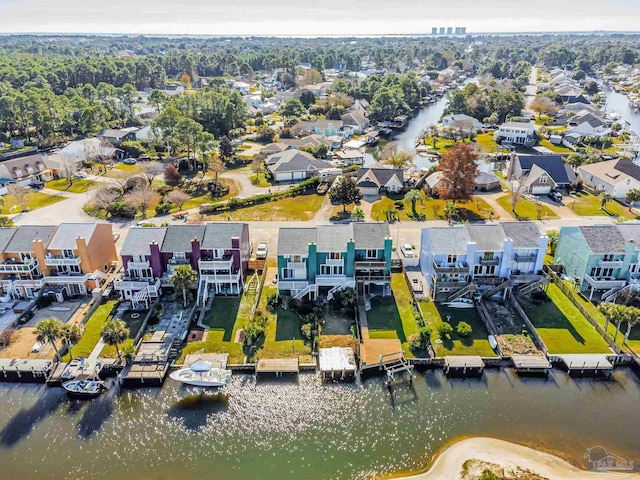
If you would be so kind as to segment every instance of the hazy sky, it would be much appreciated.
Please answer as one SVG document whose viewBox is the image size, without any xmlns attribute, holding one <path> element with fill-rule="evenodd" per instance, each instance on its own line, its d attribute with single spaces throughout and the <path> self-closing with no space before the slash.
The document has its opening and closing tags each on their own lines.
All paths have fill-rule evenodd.
<svg viewBox="0 0 640 480">
<path fill-rule="evenodd" d="M 232 35 L 236 34 L 309 35 L 389 34 L 400 33 L 430 33 L 432 26 L 466 26 L 469 32 L 612 30 L 640 30 L 640 0 L 323 0 L 319 1 L 283 0 L 0 0 L 0 33 L 34 32 L 89 33 L 131 33 Z"/>
</svg>

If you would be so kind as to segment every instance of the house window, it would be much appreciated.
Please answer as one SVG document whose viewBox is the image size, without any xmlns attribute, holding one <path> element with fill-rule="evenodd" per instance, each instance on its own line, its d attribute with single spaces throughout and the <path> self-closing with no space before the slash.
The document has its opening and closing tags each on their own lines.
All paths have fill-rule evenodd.
<svg viewBox="0 0 640 480">
<path fill-rule="evenodd" d="M 456 255 L 448 255 L 447 258 L 447 263 L 453 263 L 457 262 L 458 258 L 458 256 Z"/>
<path fill-rule="evenodd" d="M 320 270 L 320 274 L 323 275 L 342 275 L 343 273 L 343 267 L 341 266 L 323 265 L 321 265 Z"/>
<path fill-rule="evenodd" d="M 29 166 L 27 166 L 26 169 L 28 174 L 33 174 L 34 172 L 34 171 L 33 167 Z"/>
<path fill-rule="evenodd" d="M 69 271 L 72 273 L 80 273 L 80 267 L 77 265 L 72 265 L 70 266 L 69 267 Z"/>
<path fill-rule="evenodd" d="M 184 252 L 174 252 L 173 254 L 173 258 L 176 259 L 186 259 L 186 253 Z"/>
<path fill-rule="evenodd" d="M 293 255 L 290 257 L 292 262 L 302 262 L 302 256 L 300 255 Z"/>
<path fill-rule="evenodd" d="M 375 249 L 367 249 L 367 250 L 366 254 L 368 259 L 372 259 L 377 258 L 377 250 Z"/>
<path fill-rule="evenodd" d="M 486 260 L 490 260 L 494 259 L 494 252 L 484 252 L 483 255 L 483 259 Z"/>
<path fill-rule="evenodd" d="M 341 259 L 341 253 L 339 252 L 330 252 L 329 257 L 331 259 L 337 260 Z"/>
<path fill-rule="evenodd" d="M 602 277 L 612 277 L 613 275 L 613 268 L 605 268 L 595 267 L 591 269 L 590 275 L 597 278 Z"/>
<path fill-rule="evenodd" d="M 25 263 L 31 260 L 32 258 L 32 257 L 31 253 L 20 253 L 20 257 L 22 262 Z"/>
<path fill-rule="evenodd" d="M 613 261 L 614 259 L 614 255 L 612 254 L 605 254 L 603 257 L 603 261 Z"/>
<path fill-rule="evenodd" d="M 145 260 L 145 256 L 143 255 L 133 255 L 133 261 L 136 262 L 144 262 Z"/>
<path fill-rule="evenodd" d="M 288 269 L 284 268 L 283 270 L 282 268 L 282 278 L 285 279 L 290 279 L 294 278 L 294 273 L 292 269 Z"/>
<path fill-rule="evenodd" d="M 546 185 L 547 181 L 547 177 L 545 176 L 541 176 L 539 179 L 540 183 L 545 183 Z"/>
<path fill-rule="evenodd" d="M 482 272 L 482 266 L 480 265 L 475 265 L 474 268 L 474 275 L 480 275 Z"/>
<path fill-rule="evenodd" d="M 215 259 L 222 259 L 224 255 L 224 249 L 216 249 L 213 251 L 213 255 Z"/>
<path fill-rule="evenodd" d="M 64 258 L 73 258 L 74 256 L 73 250 L 69 249 L 65 249 L 64 248 L 63 253 Z"/>
</svg>

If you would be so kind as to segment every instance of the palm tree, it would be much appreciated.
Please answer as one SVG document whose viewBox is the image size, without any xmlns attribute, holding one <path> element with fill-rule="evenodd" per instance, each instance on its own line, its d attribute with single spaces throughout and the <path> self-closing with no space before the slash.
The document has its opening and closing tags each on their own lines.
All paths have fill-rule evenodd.
<svg viewBox="0 0 640 480">
<path fill-rule="evenodd" d="M 197 280 L 197 273 L 188 265 L 180 265 L 175 268 L 172 275 L 170 276 L 170 280 L 177 294 L 182 294 L 183 298 L 184 308 L 187 308 L 187 294 L 189 291 L 191 284 Z"/>
<path fill-rule="evenodd" d="M 610 322 L 614 319 L 617 306 L 616 304 L 609 302 L 604 302 L 599 305 L 598 308 L 605 318 L 605 322 L 604 331 L 607 332 L 608 326 Z"/>
<path fill-rule="evenodd" d="M 402 151 L 394 154 L 389 158 L 382 163 L 390 165 L 394 168 L 399 169 L 403 168 L 409 164 L 412 163 L 415 156 L 413 152 L 408 152 Z"/>
<path fill-rule="evenodd" d="M 101 332 L 101 336 L 106 344 L 116 348 L 118 359 L 121 360 L 121 353 L 118 346 L 119 344 L 124 342 L 128 337 L 130 332 L 125 323 L 121 320 L 112 320 L 106 322 Z"/>
<path fill-rule="evenodd" d="M 627 324 L 627 330 L 625 334 L 623 343 L 627 343 L 632 328 L 640 322 L 640 309 L 633 307 L 626 307 L 627 313 L 625 320 Z"/>
<path fill-rule="evenodd" d="M 607 203 L 611 201 L 612 200 L 612 196 L 606 192 L 602 192 L 599 196 L 599 197 L 601 204 L 601 209 L 605 210 L 606 208 Z"/>
<path fill-rule="evenodd" d="M 386 217 L 386 221 L 390 223 L 396 220 L 397 220 L 397 210 L 394 208 L 389 208 L 384 211 L 385 217 Z"/>
<path fill-rule="evenodd" d="M 62 324 L 57 318 L 50 318 L 49 319 L 41 320 L 36 326 L 34 332 L 39 342 L 49 342 L 53 346 L 57 360 L 60 360 L 59 352 L 55 342 L 60 338 Z"/>
<path fill-rule="evenodd" d="M 364 221 L 365 217 L 363 210 L 360 208 L 355 208 L 352 213 L 351 215 L 357 222 Z"/>
<path fill-rule="evenodd" d="M 69 324 L 61 325 L 60 332 L 60 338 L 62 339 L 63 343 L 68 349 L 70 356 L 71 354 L 73 344 L 74 346 L 79 341 L 82 336 L 82 330 L 76 325 Z"/>
<path fill-rule="evenodd" d="M 418 202 L 422 203 L 422 195 L 420 191 L 416 189 L 411 189 L 405 196 L 405 201 L 409 201 L 411 203 L 412 211 L 412 216 L 417 218 L 416 203 Z"/>
<path fill-rule="evenodd" d="M 453 218 L 458 215 L 459 210 L 457 206 L 454 201 L 450 201 L 445 204 L 444 210 L 444 214 L 448 221 L 449 225 L 451 225 Z"/>
</svg>

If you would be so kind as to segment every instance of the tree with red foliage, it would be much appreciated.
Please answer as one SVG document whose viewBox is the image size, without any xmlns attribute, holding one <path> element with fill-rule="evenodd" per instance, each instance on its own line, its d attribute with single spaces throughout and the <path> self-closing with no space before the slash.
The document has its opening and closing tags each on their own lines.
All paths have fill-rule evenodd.
<svg viewBox="0 0 640 480">
<path fill-rule="evenodd" d="M 166 184 L 170 186 L 176 186 L 180 184 L 181 180 L 181 175 L 173 164 L 169 164 L 164 171 L 164 176 Z"/>
<path fill-rule="evenodd" d="M 439 169 L 442 173 L 440 184 L 437 189 L 438 197 L 455 201 L 462 201 L 469 200 L 473 193 L 475 185 L 475 180 L 479 172 L 477 161 L 478 155 L 476 151 L 470 145 L 462 143 L 457 143 L 446 153 L 442 155 L 439 164 Z"/>
</svg>

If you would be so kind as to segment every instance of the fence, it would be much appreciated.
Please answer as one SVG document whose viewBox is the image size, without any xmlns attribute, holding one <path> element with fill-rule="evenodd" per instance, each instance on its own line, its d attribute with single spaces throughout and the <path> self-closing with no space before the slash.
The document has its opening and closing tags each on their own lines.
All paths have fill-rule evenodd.
<svg viewBox="0 0 640 480">
<path fill-rule="evenodd" d="M 527 315 L 522 308 L 515 297 L 515 295 L 511 295 L 510 298 L 511 304 L 521 317 L 525 323 L 537 345 L 543 352 L 546 355 L 548 355 L 548 350 L 545 344 Z"/>
<path fill-rule="evenodd" d="M 589 322 L 607 342 L 612 349 L 618 354 L 621 354 L 622 352 L 619 346 L 615 344 L 613 340 L 596 319 L 587 311 L 578 297 L 580 294 L 576 292 L 571 288 L 551 269 L 545 268 L 545 274 L 562 292 Z M 585 297 L 584 301 L 588 301 Z"/>
<path fill-rule="evenodd" d="M 251 318 L 252 320 L 259 305 L 260 300 L 262 291 L 266 277 L 268 267 L 265 265 L 264 269 L 263 269 L 256 292 L 254 305 L 252 306 L 251 313 Z"/>
</svg>

